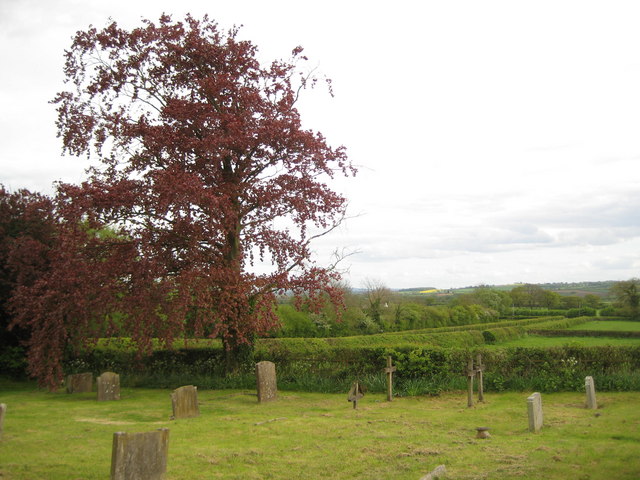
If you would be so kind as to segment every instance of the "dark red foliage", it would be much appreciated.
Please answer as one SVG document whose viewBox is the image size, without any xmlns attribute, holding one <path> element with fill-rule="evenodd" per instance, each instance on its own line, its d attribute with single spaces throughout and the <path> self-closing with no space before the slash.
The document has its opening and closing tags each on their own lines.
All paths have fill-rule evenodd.
<svg viewBox="0 0 640 480">
<path fill-rule="evenodd" d="M 24 190 L 11 193 L 0 185 L 0 349 L 18 346 L 28 341 L 32 332 L 28 324 L 15 325 L 10 305 L 12 297 L 21 289 L 32 287 L 43 276 L 49 273 L 49 252 L 56 242 L 57 230 L 52 201 L 45 196 Z"/>
<path fill-rule="evenodd" d="M 265 68 L 257 62 L 255 45 L 238 39 L 235 28 L 225 33 L 206 17 L 199 21 L 189 16 L 181 23 L 163 15 L 157 24 L 145 20 L 143 27 L 126 32 L 114 23 L 103 30 L 79 32 L 66 56 L 65 74 L 73 89 L 56 96 L 59 134 L 68 153 L 87 154 L 99 160 L 82 186 L 61 185 L 57 206 L 66 223 L 56 263 L 60 269 L 33 303 L 30 316 L 69 334 L 71 324 L 85 337 L 103 315 L 118 311 L 118 326 L 145 348 L 153 336 L 169 341 L 186 333 L 221 337 L 231 350 L 274 327 L 276 320 L 273 309 L 277 294 L 289 291 L 305 297 L 315 309 L 326 294 L 339 305 L 339 290 L 331 287 L 338 274 L 311 261 L 310 240 L 332 229 L 343 220 L 347 201 L 325 183 L 335 175 L 355 175 L 343 147 L 331 148 L 320 133 L 303 129 L 295 103 L 300 90 L 315 81 L 298 70 L 302 49 L 296 48 L 290 61 L 276 61 Z M 87 235 L 108 226 L 113 235 Z M 60 372 L 46 371 L 47 378 Z"/>
</svg>

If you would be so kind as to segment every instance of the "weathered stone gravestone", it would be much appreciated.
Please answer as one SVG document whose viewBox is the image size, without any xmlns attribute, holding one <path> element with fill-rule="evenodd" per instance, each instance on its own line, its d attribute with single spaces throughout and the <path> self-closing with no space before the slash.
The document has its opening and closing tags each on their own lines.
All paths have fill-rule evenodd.
<svg viewBox="0 0 640 480">
<path fill-rule="evenodd" d="M 89 372 L 90 373 L 84 373 L 68 375 L 66 379 L 66 389 L 67 393 L 86 393 L 92 391 L 93 378 L 93 374 Z"/>
<path fill-rule="evenodd" d="M 113 440 L 111 470 L 111 480 L 160 480 L 164 478 L 166 472 L 167 460 L 169 429 L 163 428 L 153 432 L 132 433 L 118 432 L 114 433 Z"/>
<path fill-rule="evenodd" d="M 594 381 L 592 376 L 586 376 L 585 379 L 586 398 L 587 408 L 590 409 L 597 409 L 597 402 L 596 397 L 595 386 Z"/>
<path fill-rule="evenodd" d="M 258 401 L 261 403 L 275 400 L 277 395 L 277 386 L 275 364 L 272 362 L 266 361 L 262 361 L 256 364 L 256 376 Z"/>
<path fill-rule="evenodd" d="M 118 374 L 111 372 L 105 372 L 97 378 L 97 391 L 98 389 L 97 397 L 98 401 L 120 400 L 120 382 Z"/>
<path fill-rule="evenodd" d="M 197 394 L 197 387 L 190 385 L 178 388 L 171 393 L 171 397 L 173 412 L 173 419 L 196 417 L 200 415 Z"/>
<path fill-rule="evenodd" d="M 348 401 L 353 402 L 353 408 L 357 410 L 357 404 L 360 399 L 364 397 L 364 393 L 361 386 L 360 386 L 359 382 L 354 382 L 348 394 Z"/>
<path fill-rule="evenodd" d="M 543 414 L 541 397 L 540 393 L 536 392 L 527 398 L 528 415 L 529 425 L 529 430 L 534 433 L 536 433 L 540 431 L 543 425 Z"/>
<path fill-rule="evenodd" d="M 0 403 L 0 439 L 2 438 L 4 423 L 5 414 L 7 409 L 7 405 L 3 403 Z"/>
<path fill-rule="evenodd" d="M 393 374 L 396 370 L 396 367 L 392 365 L 392 361 L 391 356 L 387 356 L 387 365 L 385 369 L 385 372 L 387 376 L 387 401 L 392 401 L 393 397 Z"/>
</svg>

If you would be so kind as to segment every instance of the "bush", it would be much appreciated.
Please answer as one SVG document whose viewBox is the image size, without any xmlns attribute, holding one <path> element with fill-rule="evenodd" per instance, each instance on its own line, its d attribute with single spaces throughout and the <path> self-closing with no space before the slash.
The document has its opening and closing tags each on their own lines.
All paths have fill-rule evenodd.
<svg viewBox="0 0 640 480">
<path fill-rule="evenodd" d="M 17 346 L 5 346 L 0 351 L 0 373 L 8 376 L 14 379 L 21 379 L 26 377 L 26 370 L 27 366 L 26 355 L 24 348 Z"/>
</svg>

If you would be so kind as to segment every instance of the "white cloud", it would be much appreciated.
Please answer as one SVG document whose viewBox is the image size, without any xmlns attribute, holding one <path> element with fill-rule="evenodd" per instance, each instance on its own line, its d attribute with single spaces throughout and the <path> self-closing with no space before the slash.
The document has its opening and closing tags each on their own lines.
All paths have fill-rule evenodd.
<svg viewBox="0 0 640 480">
<path fill-rule="evenodd" d="M 321 91 L 309 92 L 300 104 L 305 125 L 322 131 L 333 144 L 345 144 L 354 163 L 364 166 L 356 179 L 334 183 L 349 197 L 353 214 L 364 213 L 316 245 L 321 260 L 342 245 L 362 251 L 348 258 L 351 282 L 356 286 L 365 278 L 379 278 L 392 287 L 465 285 L 483 283 L 619 279 L 638 276 L 640 235 L 640 114 L 640 31 L 637 27 L 640 4 L 634 1 L 595 2 L 542 0 L 533 4 L 509 1 L 396 2 L 389 5 L 329 0 L 319 5 L 287 1 L 206 2 L 197 0 L 86 3 L 78 0 L 6 0 L 0 3 L 0 63 L 10 66 L 0 78 L 0 133 L 0 182 L 12 188 L 26 187 L 50 193 L 52 180 L 79 182 L 87 161 L 60 157 L 60 143 L 55 137 L 55 109 L 47 103 L 62 86 L 62 56 L 76 30 L 106 25 L 108 15 L 126 26 L 136 25 L 142 16 L 155 19 L 164 11 L 180 17 L 189 10 L 198 17 L 207 11 L 225 27 L 243 23 L 242 35 L 255 41 L 265 59 L 286 56 L 295 45 L 303 44 L 312 63 L 333 79 L 336 96 L 333 100 Z"/>
</svg>

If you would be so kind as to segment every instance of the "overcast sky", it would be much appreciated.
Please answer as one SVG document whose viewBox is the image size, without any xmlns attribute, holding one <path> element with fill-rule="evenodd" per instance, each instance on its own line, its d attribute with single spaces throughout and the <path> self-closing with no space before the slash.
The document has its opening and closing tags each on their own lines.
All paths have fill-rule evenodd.
<svg viewBox="0 0 640 480">
<path fill-rule="evenodd" d="M 336 247 L 357 252 L 342 263 L 351 286 L 361 287 L 366 279 L 379 281 L 392 288 L 431 287 L 441 288 L 521 282 L 624 280 L 640 274 L 640 1 L 454 1 L 244 1 L 0 0 L 0 183 L 13 190 L 23 187 L 51 194 L 53 181 L 81 182 L 87 165 L 85 159 L 63 158 L 55 130 L 55 109 L 47 103 L 62 87 L 63 54 L 76 30 L 105 26 L 109 17 L 128 27 L 138 26 L 142 17 L 157 20 L 163 11 L 181 19 L 187 11 L 198 17 L 207 13 L 224 28 L 242 24 L 241 37 L 254 41 L 264 59 L 287 58 L 295 45 L 303 46 L 313 65 L 333 80 L 335 99 L 320 90 L 309 93 L 299 106 L 306 126 L 322 132 L 333 146 L 345 145 L 353 162 L 361 168 L 357 177 L 334 185 L 350 199 L 351 220 L 317 246 L 318 259 L 325 261 Z"/>
</svg>

